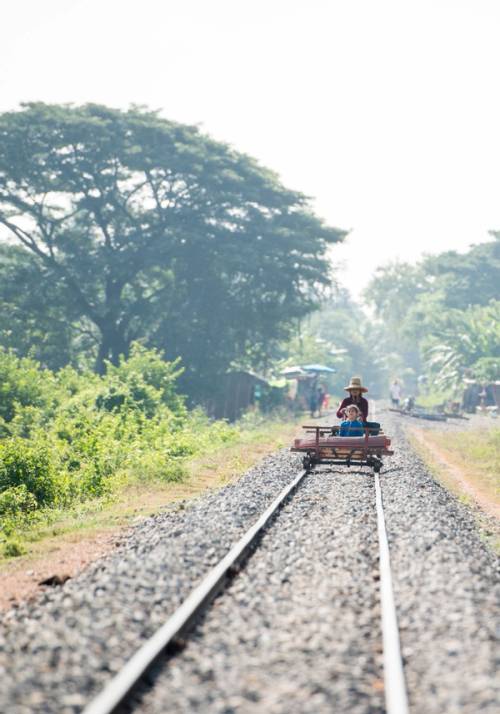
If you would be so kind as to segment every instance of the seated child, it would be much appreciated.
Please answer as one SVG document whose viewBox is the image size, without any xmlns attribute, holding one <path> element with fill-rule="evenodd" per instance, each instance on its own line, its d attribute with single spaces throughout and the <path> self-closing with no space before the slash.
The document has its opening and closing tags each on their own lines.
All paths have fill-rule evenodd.
<svg viewBox="0 0 500 714">
<path fill-rule="evenodd" d="M 360 418 L 360 409 L 355 405 L 350 404 L 345 408 L 344 412 L 346 419 L 340 423 L 339 436 L 356 436 L 354 437 L 364 436 L 364 428 L 363 423 Z"/>
</svg>

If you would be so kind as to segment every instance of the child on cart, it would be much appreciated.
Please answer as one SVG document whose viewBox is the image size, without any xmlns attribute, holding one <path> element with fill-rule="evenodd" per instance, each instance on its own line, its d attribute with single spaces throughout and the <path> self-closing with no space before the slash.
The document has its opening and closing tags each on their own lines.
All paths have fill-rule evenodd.
<svg viewBox="0 0 500 714">
<path fill-rule="evenodd" d="M 364 425 L 361 419 L 361 414 L 359 408 L 353 404 L 347 406 L 345 409 L 345 419 L 341 422 L 339 430 L 339 436 L 355 437 L 364 436 Z"/>
<path fill-rule="evenodd" d="M 368 400 L 361 395 L 369 390 L 362 385 L 361 377 L 352 377 L 349 384 L 344 388 L 350 395 L 344 398 L 340 404 L 336 413 L 339 419 L 343 419 L 347 407 L 351 405 L 356 406 L 359 412 L 359 419 L 363 422 L 364 426 L 368 426 L 372 435 L 378 434 L 380 430 L 380 424 L 377 422 L 372 422 L 368 421 L 368 411 L 369 407 Z"/>
</svg>

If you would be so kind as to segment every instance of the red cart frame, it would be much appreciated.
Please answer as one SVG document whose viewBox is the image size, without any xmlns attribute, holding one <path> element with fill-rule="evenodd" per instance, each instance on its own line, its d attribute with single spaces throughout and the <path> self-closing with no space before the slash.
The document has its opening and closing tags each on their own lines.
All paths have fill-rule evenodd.
<svg viewBox="0 0 500 714">
<path fill-rule="evenodd" d="M 382 433 L 375 435 L 370 433 L 370 428 L 365 426 L 365 435 L 358 437 L 344 437 L 338 436 L 338 427 L 309 425 L 301 427 L 309 434 L 314 433 L 314 437 L 296 438 L 290 451 L 304 453 L 303 466 L 308 471 L 317 464 L 336 464 L 349 466 L 368 466 L 376 473 L 380 472 L 383 464 L 382 457 L 386 455 L 393 455 L 393 451 L 389 449 L 392 440 Z"/>
</svg>

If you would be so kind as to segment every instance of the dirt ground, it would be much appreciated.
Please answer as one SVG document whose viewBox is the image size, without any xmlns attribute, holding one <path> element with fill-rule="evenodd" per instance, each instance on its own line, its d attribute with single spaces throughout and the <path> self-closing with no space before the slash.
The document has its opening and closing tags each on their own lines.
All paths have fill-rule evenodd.
<svg viewBox="0 0 500 714">
<path fill-rule="evenodd" d="M 466 470 L 462 469 L 442 450 L 433 444 L 431 457 L 433 462 L 444 471 L 445 480 L 454 482 L 459 492 L 469 497 L 474 502 L 488 515 L 496 519 L 500 519 L 500 503 L 491 500 L 490 494 L 479 486 L 468 474 Z M 417 442 L 422 449 L 428 450 L 428 442 L 426 438 L 426 432 L 420 429 L 412 427 L 408 427 L 408 432 L 413 439 Z"/>
<path fill-rule="evenodd" d="M 59 539 L 41 555 L 36 554 L 30 557 L 24 557 L 10 561 L 3 566 L 0 572 L 1 583 L 0 596 L 0 611 L 16 607 L 20 602 L 29 600 L 39 595 L 43 588 L 54 586 L 39 584 L 44 580 L 53 579 L 55 586 L 76 575 L 90 563 L 104 555 L 115 547 L 121 533 L 125 531 L 126 527 L 111 530 L 105 533 L 99 533 L 82 539 L 74 534 L 69 538 Z"/>
</svg>

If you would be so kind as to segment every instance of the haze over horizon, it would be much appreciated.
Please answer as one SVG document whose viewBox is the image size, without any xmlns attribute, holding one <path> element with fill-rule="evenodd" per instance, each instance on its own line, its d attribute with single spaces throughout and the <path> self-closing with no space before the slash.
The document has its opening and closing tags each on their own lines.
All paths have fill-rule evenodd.
<svg viewBox="0 0 500 714">
<path fill-rule="evenodd" d="M 465 249 L 489 239 L 488 230 L 500 228 L 500 140 L 500 102 L 496 88 L 499 59 L 500 5 L 492 0 L 422 0 L 419 4 L 402 0 L 355 0 L 349 3 L 323 0 L 276 0 L 233 3 L 228 0 L 169 2 L 119 0 L 47 0 L 42 4 L 29 0 L 4 9 L 6 33 L 0 52 L 0 111 L 10 111 L 27 101 L 98 103 L 124 108 L 134 103 L 160 109 L 163 117 L 199 126 L 202 130 L 250 155 L 280 175 L 285 185 L 311 196 L 315 210 L 331 225 L 352 230 L 344 245 L 333 250 L 334 262 L 344 264 L 339 278 L 358 297 L 376 267 L 397 259 L 414 262 L 426 253 Z"/>
</svg>

